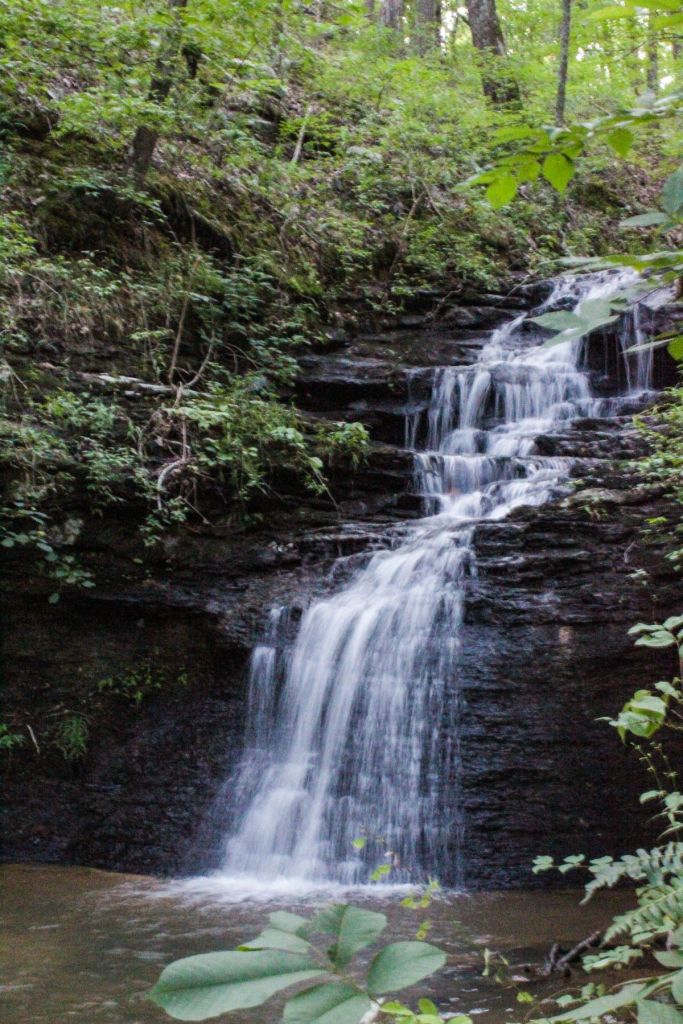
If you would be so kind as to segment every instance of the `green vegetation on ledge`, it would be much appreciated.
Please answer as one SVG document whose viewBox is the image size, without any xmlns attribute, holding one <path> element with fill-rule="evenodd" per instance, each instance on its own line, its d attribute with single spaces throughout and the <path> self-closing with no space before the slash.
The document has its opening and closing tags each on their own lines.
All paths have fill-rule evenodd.
<svg viewBox="0 0 683 1024">
<path fill-rule="evenodd" d="M 680 54 L 663 29 L 654 78 L 651 36 L 641 22 L 575 23 L 568 45 L 576 56 L 568 83 L 556 40 L 560 12 L 537 0 L 523 7 L 502 0 L 496 20 L 506 59 L 495 56 L 477 17 L 477 3 L 444 9 L 441 25 L 418 4 L 304 4 L 294 0 L 160 0 L 99 6 L 88 0 L 13 0 L 1 3 L 0 168 L 0 328 L 3 389 L 0 458 L 8 477 L 3 545 L 35 550 L 55 586 L 94 582 L 68 550 L 77 523 L 68 508 L 85 488 L 94 512 L 122 499 L 139 504 L 141 529 L 150 542 L 189 517 L 200 519 L 207 493 L 225 503 L 235 522 L 248 520 L 254 495 L 275 493 L 283 472 L 314 493 L 325 489 L 325 464 L 334 459 L 362 460 L 368 443 L 363 426 L 315 422 L 295 409 L 290 396 L 297 353 L 324 342 L 335 328 L 392 314 L 426 289 L 456 296 L 464 287 L 489 289 L 529 275 L 549 274 L 557 257 L 608 253 L 617 240 L 619 219 L 650 205 L 677 134 L 641 140 L 628 164 L 615 164 L 608 145 L 599 146 L 583 161 L 563 201 L 540 179 L 522 185 L 516 205 L 498 213 L 478 191 L 458 187 L 495 154 L 502 129 L 548 117 L 610 115 L 649 85 L 671 82 Z M 557 74 L 565 92 L 556 106 Z"/>
</svg>

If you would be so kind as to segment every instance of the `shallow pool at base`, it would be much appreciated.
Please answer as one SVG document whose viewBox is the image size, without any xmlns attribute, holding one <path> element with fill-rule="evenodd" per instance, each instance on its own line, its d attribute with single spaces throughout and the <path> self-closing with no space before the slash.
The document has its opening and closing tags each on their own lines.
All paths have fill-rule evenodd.
<svg viewBox="0 0 683 1024">
<path fill-rule="evenodd" d="M 422 912 L 399 906 L 405 892 L 383 892 L 380 887 L 352 892 L 275 893 L 271 899 L 261 890 L 258 899 L 249 897 L 248 889 L 218 877 L 201 881 L 173 883 L 88 869 L 21 865 L 1 867 L 2 907 L 0 914 L 0 1020 L 5 1024 L 158 1024 L 171 1020 L 145 997 L 165 964 L 178 957 L 233 947 L 257 934 L 271 909 L 285 908 L 304 913 L 317 903 L 348 900 L 383 910 L 389 918 L 386 941 L 413 937 L 424 917 L 432 922 L 428 938 L 449 952 L 448 967 L 420 986 L 420 993 L 432 997 L 443 1009 L 472 1013 L 481 1024 L 499 1024 L 518 1015 L 513 993 L 481 977 L 484 947 L 501 950 L 516 963 L 540 963 L 554 941 L 571 943 L 602 927 L 612 914 L 626 907 L 629 893 L 604 893 L 586 907 L 579 907 L 581 891 L 478 894 L 444 893 Z M 239 1024 L 272 1024 L 280 1018 L 281 1000 L 273 999 L 263 1008 L 225 1018 Z"/>
</svg>

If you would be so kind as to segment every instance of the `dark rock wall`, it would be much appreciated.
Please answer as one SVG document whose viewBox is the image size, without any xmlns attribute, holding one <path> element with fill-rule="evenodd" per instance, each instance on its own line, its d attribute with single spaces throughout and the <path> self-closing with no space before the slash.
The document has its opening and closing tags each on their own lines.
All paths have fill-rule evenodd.
<svg viewBox="0 0 683 1024">
<path fill-rule="evenodd" d="M 22 746 L 3 757 L 2 850 L 5 859 L 78 863 L 138 872 L 196 871 L 217 865 L 228 814 L 231 769 L 239 755 L 244 731 L 248 656 L 271 605 L 303 607 L 321 590 L 338 584 L 370 547 L 387 543 L 402 521 L 419 514 L 419 501 L 411 491 L 411 456 L 402 449 L 405 412 L 425 407 L 432 365 L 473 360 L 490 324 L 506 317 L 495 304 L 462 309 L 473 324 L 465 329 L 452 309 L 448 330 L 409 323 L 379 337 L 360 336 L 305 361 L 299 387 L 299 401 L 333 418 L 365 420 L 379 437 L 367 466 L 355 473 L 340 465 L 332 473 L 336 505 L 285 494 L 260 531 L 238 533 L 226 522 L 187 530 L 151 562 L 135 538 L 132 510 L 97 520 L 76 509 L 86 523 L 75 549 L 98 573 L 94 591 L 68 594 L 56 605 L 47 604 L 48 590 L 23 562 L 7 558 L 2 595 L 4 718 L 26 738 Z M 681 587 L 656 549 L 643 543 L 640 530 L 644 517 L 662 512 L 662 502 L 637 490 L 619 468 L 619 460 L 638 450 L 639 442 L 626 418 L 618 424 L 585 421 L 541 441 L 542 451 L 579 457 L 583 489 L 563 501 L 479 527 L 476 537 L 477 573 L 470 581 L 457 677 L 460 764 L 452 769 L 443 795 L 453 822 L 451 848 L 440 875 L 448 882 L 460 844 L 467 884 L 490 887 L 539 883 L 528 867 L 538 853 L 619 852 L 648 837 L 643 813 L 624 814 L 624 802 L 643 788 L 637 765 L 598 716 L 613 714 L 634 689 L 672 671 L 667 659 L 635 650 L 625 632 L 632 623 L 680 611 Z M 86 757 L 67 762 L 55 745 L 55 725 L 71 711 L 86 714 L 89 733 Z M 99 691 L 98 683 L 138 669 L 150 665 L 162 688 L 149 690 L 137 708 L 125 696 Z M 591 357 L 608 391 L 607 339 L 592 343 Z M 649 572 L 649 589 L 634 572 Z"/>
</svg>

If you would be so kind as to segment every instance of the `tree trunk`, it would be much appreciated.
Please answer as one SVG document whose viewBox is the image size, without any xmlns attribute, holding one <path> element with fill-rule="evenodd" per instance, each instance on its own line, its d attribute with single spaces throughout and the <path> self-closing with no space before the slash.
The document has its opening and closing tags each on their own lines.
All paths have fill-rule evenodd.
<svg viewBox="0 0 683 1024">
<path fill-rule="evenodd" d="M 555 117 L 556 125 L 560 126 L 564 124 L 565 118 L 567 81 L 569 57 L 569 50 L 571 26 L 571 0 L 561 0 L 562 12 L 560 31 L 560 58 L 558 74 Z"/>
<path fill-rule="evenodd" d="M 656 28 L 654 27 L 652 15 L 648 15 L 648 22 L 647 51 L 647 59 L 646 82 L 648 90 L 656 95 L 659 88 L 659 65 L 658 42 Z"/>
<path fill-rule="evenodd" d="M 508 53 L 494 0 L 467 0 L 468 19 L 473 43 L 475 47 L 490 58 L 504 58 Z M 484 68 L 482 76 L 483 89 L 486 96 L 497 104 L 505 104 L 519 99 L 519 91 L 516 83 L 493 74 L 490 66 Z"/>
<path fill-rule="evenodd" d="M 440 0 L 415 0 L 415 47 L 418 53 L 423 54 L 432 49 L 440 46 L 441 14 L 441 5 Z"/>
<path fill-rule="evenodd" d="M 156 62 L 147 98 L 154 103 L 161 104 L 167 99 L 173 84 L 173 65 L 181 49 L 182 35 L 182 24 L 177 12 L 187 6 L 187 0 L 167 0 L 172 17 L 172 22 L 161 43 L 160 54 Z M 135 176 L 139 184 L 143 183 L 150 166 L 159 135 L 157 130 L 146 125 L 140 125 L 134 137 L 132 147 L 132 165 Z"/>
<path fill-rule="evenodd" d="M 379 13 L 379 21 L 382 26 L 395 30 L 401 29 L 404 12 L 404 0 L 382 0 Z"/>
</svg>

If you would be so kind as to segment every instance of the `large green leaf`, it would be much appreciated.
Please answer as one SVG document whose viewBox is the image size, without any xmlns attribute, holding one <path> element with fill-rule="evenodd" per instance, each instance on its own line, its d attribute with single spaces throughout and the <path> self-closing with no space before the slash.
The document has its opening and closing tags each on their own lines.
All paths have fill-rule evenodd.
<svg viewBox="0 0 683 1024">
<path fill-rule="evenodd" d="M 672 982 L 672 994 L 673 996 L 679 1004 L 683 1004 L 683 970 L 679 970 L 674 976 Z"/>
<path fill-rule="evenodd" d="M 676 215 L 683 212 L 683 164 L 666 180 L 661 192 L 661 206 L 668 213 L 672 215 Z"/>
<path fill-rule="evenodd" d="M 635 7 L 627 6 L 609 6 L 590 12 L 586 16 L 587 20 L 596 20 L 600 21 L 605 20 L 624 19 L 631 18 L 635 15 L 636 11 Z"/>
<path fill-rule="evenodd" d="M 566 311 L 548 313 L 537 317 L 529 318 L 535 323 L 550 330 L 561 331 L 577 328 L 580 322 L 578 317 L 574 313 Z"/>
<path fill-rule="evenodd" d="M 150 994 L 150 998 L 178 1020 L 196 1021 L 226 1013 L 230 1011 L 260 1005 L 277 992 L 298 982 L 323 975 L 325 971 L 309 958 L 287 952 L 262 950 L 250 952 L 233 951 L 202 954 L 175 961 L 165 968 Z"/>
<path fill-rule="evenodd" d="M 309 925 L 308 919 L 293 913 L 284 911 L 278 911 L 270 914 L 269 919 L 272 926 L 281 930 L 289 932 L 293 934 L 304 935 Z"/>
<path fill-rule="evenodd" d="M 497 176 L 488 187 L 486 191 L 486 198 L 490 204 L 494 209 L 498 209 L 510 202 L 515 197 L 518 186 L 517 180 L 510 173 L 506 173 Z"/>
<path fill-rule="evenodd" d="M 334 905 L 318 913 L 311 923 L 311 930 L 333 936 L 336 941 L 330 953 L 331 958 L 337 967 L 344 967 L 357 952 L 374 942 L 385 929 L 387 921 L 385 914 L 365 910 L 347 905 Z"/>
<path fill-rule="evenodd" d="M 280 950 L 307 955 L 311 950 L 311 945 L 305 939 L 287 931 L 272 927 L 267 927 L 256 937 L 243 945 L 241 949 L 252 950 L 264 949 L 269 950 Z"/>
<path fill-rule="evenodd" d="M 295 996 L 287 1002 L 283 1016 L 283 1024 L 357 1024 L 372 1007 L 372 1003 L 368 996 L 353 986 L 344 982 L 331 982 L 317 985 Z"/>
<path fill-rule="evenodd" d="M 678 361 L 683 361 L 683 335 L 674 338 L 667 344 L 667 350 L 672 357 L 673 358 Z"/>
<path fill-rule="evenodd" d="M 558 192 L 563 193 L 574 174 L 574 167 L 572 161 L 567 158 L 564 154 L 555 152 L 547 155 L 542 166 L 542 174 L 546 179 Z"/>
<path fill-rule="evenodd" d="M 609 146 L 622 157 L 626 157 L 633 145 L 635 140 L 635 136 L 631 130 L 623 126 L 619 126 L 607 135 L 606 140 Z"/>
<path fill-rule="evenodd" d="M 275 949 L 308 955 L 311 951 L 311 946 L 305 937 L 309 928 L 309 920 L 289 912 L 279 911 L 269 914 L 270 926 L 265 928 L 256 938 L 244 944 L 243 949 Z"/>
<path fill-rule="evenodd" d="M 657 211 L 651 211 L 628 218 L 620 222 L 620 227 L 646 227 L 660 225 L 669 221 L 669 219 L 664 213 Z"/>
<path fill-rule="evenodd" d="M 637 1004 L 638 1012 L 638 1024 L 683 1024 L 683 1015 L 676 1007 L 651 1000 L 639 1000 Z"/>
<path fill-rule="evenodd" d="M 443 967 L 447 958 L 443 951 L 427 943 L 416 941 L 405 941 L 391 944 L 378 953 L 371 964 L 367 980 L 368 988 L 371 994 L 381 994 L 400 990 L 414 984 Z"/>
<path fill-rule="evenodd" d="M 554 312 L 531 318 L 532 321 L 547 329 L 558 332 L 555 338 L 551 339 L 549 344 L 577 340 L 589 333 L 618 319 L 618 314 L 611 314 L 609 304 L 603 300 L 588 300 L 582 304 L 579 314 L 573 312 L 563 311 Z"/>
<path fill-rule="evenodd" d="M 573 1009 L 565 1011 L 548 1019 L 552 1022 L 585 1020 L 602 1016 L 622 1007 L 635 1003 L 639 995 L 646 987 L 644 983 L 633 983 L 622 986 L 617 992 L 590 1000 Z"/>
</svg>

